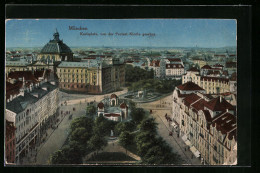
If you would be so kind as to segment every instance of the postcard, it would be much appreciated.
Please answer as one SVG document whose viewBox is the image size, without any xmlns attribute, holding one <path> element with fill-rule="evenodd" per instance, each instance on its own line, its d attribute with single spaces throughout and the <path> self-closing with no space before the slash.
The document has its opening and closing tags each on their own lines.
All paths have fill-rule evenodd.
<svg viewBox="0 0 260 173">
<path fill-rule="evenodd" d="M 237 24 L 235 19 L 7 19 L 6 24 L 5 82 L 5 166 L 16 165 L 22 166 L 31 165 L 126 165 L 130 166 L 145 165 L 237 165 Z"/>
</svg>

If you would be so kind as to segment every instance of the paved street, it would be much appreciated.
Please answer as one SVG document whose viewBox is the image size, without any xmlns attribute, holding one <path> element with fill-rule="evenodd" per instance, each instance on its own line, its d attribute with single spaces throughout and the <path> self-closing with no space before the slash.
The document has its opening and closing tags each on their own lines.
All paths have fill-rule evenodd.
<svg viewBox="0 0 260 173">
<path fill-rule="evenodd" d="M 149 111 L 151 108 L 154 112 L 150 115 L 155 118 L 157 123 L 158 123 L 158 133 L 172 148 L 173 152 L 179 155 L 180 157 L 180 161 L 176 164 L 188 164 L 199 165 L 201 164 L 199 159 L 194 157 L 193 158 L 192 160 L 192 154 L 193 156 L 192 152 L 188 149 L 187 148 L 185 152 L 185 147 L 188 148 L 186 145 L 181 138 L 177 137 L 177 133 L 173 133 L 173 136 L 169 136 L 169 132 L 171 128 L 169 124 L 165 118 L 165 114 L 172 115 L 171 110 L 172 103 L 171 99 L 172 95 L 170 95 L 160 100 L 148 103 L 140 104 L 138 104 L 138 107 L 141 107 Z"/>
<path fill-rule="evenodd" d="M 94 101 L 98 102 L 105 98 L 104 97 L 104 95 L 79 95 L 73 94 L 72 95 L 62 92 L 60 92 L 61 99 L 61 103 L 63 103 L 63 106 L 60 107 L 60 111 L 67 112 L 65 111 L 70 111 L 70 114 L 73 114 L 72 119 L 71 119 L 69 119 L 69 115 L 64 116 L 60 116 L 61 121 L 58 127 L 54 131 L 50 129 L 47 131 L 48 135 L 45 142 L 39 146 L 36 159 L 36 163 L 34 160 L 35 159 L 27 158 L 24 163 L 26 164 L 48 164 L 48 161 L 51 154 L 61 148 L 66 140 L 68 136 L 69 129 L 70 123 L 73 119 L 82 116 L 86 115 L 85 110 L 88 102 Z M 118 95 L 128 92 L 126 88 L 125 87 L 123 91 L 113 92 Z M 67 105 L 64 105 L 64 100 L 65 101 L 67 101 Z M 110 96 L 112 93 L 108 94 L 105 95 L 106 96 Z M 77 110 L 73 111 L 73 109 L 74 108 Z"/>
</svg>

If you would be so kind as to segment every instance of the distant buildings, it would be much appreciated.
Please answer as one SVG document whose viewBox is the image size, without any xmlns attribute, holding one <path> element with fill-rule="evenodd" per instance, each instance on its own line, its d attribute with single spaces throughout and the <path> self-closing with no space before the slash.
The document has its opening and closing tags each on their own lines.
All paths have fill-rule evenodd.
<svg viewBox="0 0 260 173">
<path fill-rule="evenodd" d="M 180 135 L 186 144 L 194 154 L 195 156 L 200 158 L 202 162 L 212 165 L 220 165 L 226 163 L 232 164 L 236 162 L 237 156 L 236 151 L 234 147 L 237 143 L 237 134 L 236 107 L 227 102 L 222 96 L 213 97 L 212 95 L 204 94 L 207 92 L 196 84 L 191 82 L 187 82 L 179 86 L 177 86 L 173 93 L 173 122 L 175 129 Z"/>
<path fill-rule="evenodd" d="M 206 92 L 208 94 L 216 94 L 230 92 L 231 90 L 234 91 L 236 90 L 236 86 L 235 82 L 231 83 L 229 77 L 228 72 L 223 70 L 224 68 L 221 64 L 217 64 L 212 67 L 208 65 L 204 65 L 201 69 L 200 71 L 194 67 L 190 68 L 185 75 L 182 76 L 182 82 L 183 84 L 189 81 L 191 81 L 196 84 L 203 88 Z M 231 85 L 232 85 L 233 90 L 231 89 Z M 235 78 L 233 81 L 236 80 Z"/>
</svg>

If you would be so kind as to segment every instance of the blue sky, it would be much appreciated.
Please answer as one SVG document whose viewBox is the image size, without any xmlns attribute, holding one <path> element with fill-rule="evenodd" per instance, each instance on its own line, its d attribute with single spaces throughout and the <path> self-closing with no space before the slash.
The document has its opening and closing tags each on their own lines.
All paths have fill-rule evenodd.
<svg viewBox="0 0 260 173">
<path fill-rule="evenodd" d="M 225 20 L 221 19 L 127 19 L 105 20 L 91 20 L 49 19 L 41 19 L 37 20 L 31 19 L 25 19 L 21 20 L 10 20 L 6 21 L 6 47 L 39 47 L 43 46 L 52 38 L 56 27 L 60 34 L 60 38 L 70 47 L 95 46 L 123 46 L 168 47 L 193 47 L 197 45 L 199 47 L 207 47 L 211 48 L 215 47 L 236 46 L 236 35 L 237 31 L 236 26 L 236 20 L 226 19 Z M 95 32 L 99 34 L 103 32 L 120 33 L 138 32 L 139 33 L 155 33 L 155 36 L 112 36 L 81 36 L 79 32 Z M 83 27 L 87 27 L 88 31 L 79 31 L 69 30 L 69 26 Z"/>
</svg>

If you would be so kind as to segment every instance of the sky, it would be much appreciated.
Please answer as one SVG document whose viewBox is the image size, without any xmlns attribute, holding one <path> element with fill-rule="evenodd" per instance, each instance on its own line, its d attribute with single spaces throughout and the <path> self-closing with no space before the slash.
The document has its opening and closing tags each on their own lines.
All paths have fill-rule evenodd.
<svg viewBox="0 0 260 173">
<path fill-rule="evenodd" d="M 148 47 L 196 47 L 215 48 L 229 46 L 237 46 L 236 35 L 237 31 L 236 26 L 236 20 L 230 19 L 112 19 L 83 20 L 59 19 L 13 19 L 11 20 L 6 20 L 6 47 L 42 47 L 52 39 L 56 28 L 60 35 L 60 39 L 70 47 L 113 47 L 124 46 L 133 47 L 137 46 Z M 69 26 L 82 27 L 87 28 L 87 30 L 69 30 Z M 81 35 L 80 33 L 96 33 L 99 35 L 95 36 Z M 129 32 L 140 33 L 140 36 L 130 36 Z M 100 35 L 100 33 L 109 33 L 109 32 L 114 34 L 114 35 L 108 36 Z M 119 33 L 127 33 L 127 36 L 115 35 L 116 32 Z M 151 33 L 156 35 L 148 35 L 142 36 L 143 33 Z"/>
</svg>

